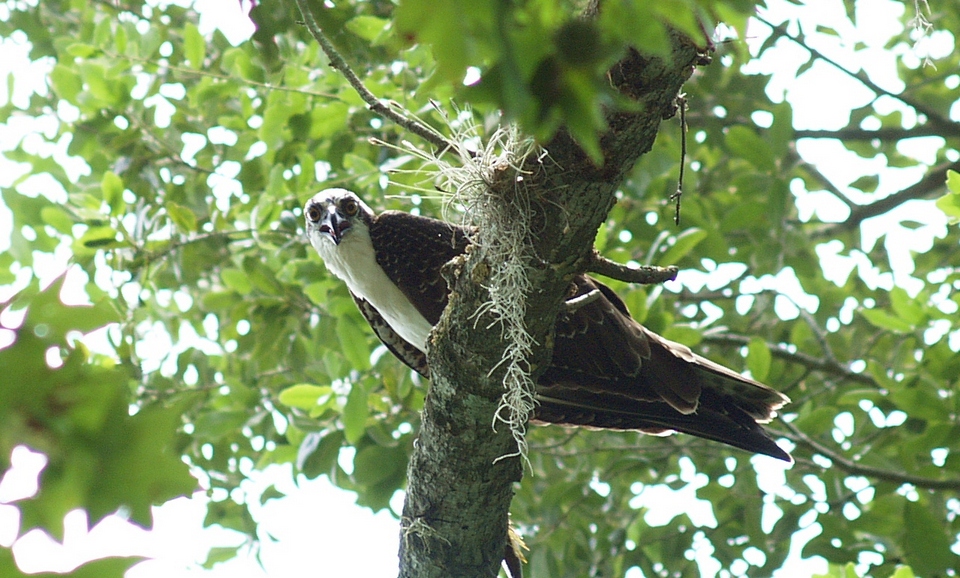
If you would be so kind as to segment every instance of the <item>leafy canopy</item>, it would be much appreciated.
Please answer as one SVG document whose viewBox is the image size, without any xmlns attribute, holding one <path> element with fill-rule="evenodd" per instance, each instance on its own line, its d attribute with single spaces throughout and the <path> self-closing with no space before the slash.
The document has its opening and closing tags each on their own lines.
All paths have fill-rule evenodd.
<svg viewBox="0 0 960 578">
<path fill-rule="evenodd" d="M 605 107 L 623 106 L 603 74 L 627 46 L 662 55 L 669 26 L 697 39 L 721 20 L 754 41 L 728 40 L 686 86 L 689 128 L 681 226 L 672 225 L 681 126 L 665 122 L 654 149 L 631 171 L 595 245 L 611 259 L 682 267 L 681 284 L 661 289 L 615 285 L 637 319 L 649 328 L 781 389 L 795 400 L 774 428 L 794 448 L 797 464 L 782 473 L 764 461 L 694 439 L 537 428 L 529 435 L 531 467 L 514 500 L 513 520 L 531 547 L 531 576 L 621 575 L 636 566 L 647 576 L 698 575 L 702 570 L 766 576 L 784 565 L 798 528 L 818 529 L 801 552 L 831 562 L 830 576 L 881 575 L 949 575 L 957 566 L 960 471 L 957 416 L 960 335 L 957 331 L 958 174 L 958 59 L 955 49 L 936 53 L 936 67 L 922 65 L 924 51 L 955 42 L 960 3 L 940 3 L 924 44 L 906 23 L 916 16 L 913 4 L 859 0 L 826 17 L 812 7 L 772 3 L 746 28 L 755 5 L 741 2 L 605 2 L 599 18 L 582 20 L 573 2 L 427 2 L 315 3 L 314 16 L 375 97 L 397 103 L 443 134 L 474 121 L 481 138 L 500 112 L 543 142 L 563 124 L 594 157 Z M 65 512 L 82 506 L 93 522 L 121 508 L 137 523 L 150 524 L 149 507 L 195 488 L 234 490 L 253 467 L 292 462 L 308 478 L 325 475 L 371 509 L 384 509 L 403 484 L 425 386 L 380 347 L 341 286 L 301 241 L 301 203 L 320 186 L 347 186 L 374 205 L 443 215 L 423 154 L 427 145 L 370 110 L 327 60 L 287 3 L 258 1 L 251 14 L 258 27 L 252 38 L 233 46 L 219 31 L 206 32 L 192 9 L 132 1 L 119 4 L 75 2 L 7 3 L 0 11 L 0 38 L 30 44 L 30 59 L 47 70 L 45 87 L 29 92 L 10 75 L 0 117 L 8 131 L 22 118 L 39 122 L 2 154 L 18 168 L 1 192 L 13 225 L 0 261 L 0 282 L 19 290 L 0 315 L 0 466 L 20 444 L 47 455 L 39 494 L 20 501 L 21 533 L 38 526 L 60 536 Z M 783 86 L 811 86 L 826 67 L 840 81 L 815 90 L 837 92 L 838 123 L 818 125 Z M 60 300 L 62 278 L 41 289 L 42 264 L 67 253 L 93 306 L 65 306 Z M 706 521 L 684 512 L 658 521 L 647 497 L 666 487 L 710 504 Z M 216 498 L 205 521 L 255 535 L 255 522 L 242 503 Z M 76 571 L 118 576 L 130 562 L 103 561 Z M 861 40 L 877 13 L 889 16 L 886 38 Z M 851 86 L 866 95 L 845 114 L 838 92 Z M 81 336 L 106 325 L 106 343 L 95 349 Z M 15 572 L 10 551 L 0 550 L 0 574 Z M 344 447 L 355 450 L 349 475 L 338 461 Z"/>
</svg>

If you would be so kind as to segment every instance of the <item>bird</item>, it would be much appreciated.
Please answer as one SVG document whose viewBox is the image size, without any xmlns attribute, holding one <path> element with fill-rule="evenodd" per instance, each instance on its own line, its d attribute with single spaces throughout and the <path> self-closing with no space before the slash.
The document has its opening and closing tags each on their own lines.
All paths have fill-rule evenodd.
<svg viewBox="0 0 960 578">
<path fill-rule="evenodd" d="M 602 429 L 638 431 L 655 436 L 681 432 L 792 463 L 792 458 L 761 425 L 770 422 L 790 399 L 772 388 L 694 353 L 691 349 L 652 332 L 632 318 L 626 306 L 613 290 L 589 275 L 579 274 L 572 279 L 570 303 L 582 297 L 576 307 L 562 307 L 555 322 L 552 361 L 536 382 L 535 407 L 530 422 Z M 471 242 L 470 230 L 444 221 L 400 211 L 375 212 L 355 193 L 343 188 L 329 188 L 316 193 L 304 206 L 306 236 L 331 273 L 343 280 L 361 312 L 385 347 L 414 371 L 429 379 L 427 341 L 448 302 L 450 290 L 440 268 L 466 251 Z"/>
</svg>

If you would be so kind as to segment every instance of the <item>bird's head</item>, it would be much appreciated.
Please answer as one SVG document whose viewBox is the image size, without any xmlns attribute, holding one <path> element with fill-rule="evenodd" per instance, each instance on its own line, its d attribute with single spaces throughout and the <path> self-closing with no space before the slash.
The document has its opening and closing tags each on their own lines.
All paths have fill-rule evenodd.
<svg viewBox="0 0 960 578">
<path fill-rule="evenodd" d="M 342 188 L 330 188 L 322 191 L 313 196 L 305 205 L 304 210 L 307 237 L 313 246 L 320 250 L 324 243 L 331 242 L 336 246 L 340 245 L 344 238 L 358 228 L 366 228 L 373 218 L 374 212 L 354 193 Z"/>
</svg>

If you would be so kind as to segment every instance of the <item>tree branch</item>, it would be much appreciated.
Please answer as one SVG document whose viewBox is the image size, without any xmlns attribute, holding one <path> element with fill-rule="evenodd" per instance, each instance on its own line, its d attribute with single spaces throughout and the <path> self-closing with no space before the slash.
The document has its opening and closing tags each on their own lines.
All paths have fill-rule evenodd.
<svg viewBox="0 0 960 578">
<path fill-rule="evenodd" d="M 872 81 L 867 73 L 862 70 L 854 72 L 846 68 L 837 62 L 811 47 L 798 38 L 786 32 L 785 25 L 775 26 L 760 15 L 754 15 L 755 18 L 771 27 L 774 37 L 788 39 L 810 52 L 812 56 L 828 63 L 858 81 L 878 95 L 885 95 L 900 101 L 927 117 L 928 125 L 937 129 L 937 134 L 943 134 L 952 135 L 960 133 L 960 124 L 954 122 L 943 116 L 941 112 L 914 101 L 901 94 L 894 93 L 881 87 Z"/>
<path fill-rule="evenodd" d="M 943 127 L 923 123 L 911 128 L 897 127 L 884 127 L 874 130 L 863 129 L 859 127 L 852 126 L 839 129 L 800 129 L 794 130 L 794 140 L 803 138 L 818 139 L 833 139 L 847 141 L 868 141 L 873 140 L 892 141 L 929 136 L 940 136 L 946 138 L 954 136 L 952 132 L 944 132 Z M 756 124 L 751 118 L 741 115 L 732 115 L 721 119 L 716 117 L 711 112 L 686 112 L 687 120 L 692 124 L 706 120 L 718 124 L 722 127 L 729 127 L 743 125 L 751 126 Z M 757 130 L 765 133 L 768 129 L 753 126 Z"/>
<path fill-rule="evenodd" d="M 494 427 L 504 394 L 505 354 L 507 344 L 501 322 L 489 314 L 490 297 L 487 282 L 492 266 L 484 260 L 484 250 L 471 251 L 450 270 L 451 299 L 426 344 L 432 380 L 425 399 L 420 432 L 408 466 L 408 485 L 403 511 L 403 532 L 400 547 L 400 578 L 467 578 L 495 576 L 508 546 L 508 512 L 515 482 L 521 480 L 522 468 L 517 443 L 510 427 Z M 616 191 L 630 167 L 653 146 L 661 121 L 675 113 L 675 98 L 700 58 L 694 42 L 678 33 L 670 33 L 672 55 L 665 58 L 649 57 L 632 50 L 608 72 L 609 83 L 637 106 L 606 112 L 607 130 L 599 136 L 603 162 L 597 165 L 564 128 L 544 145 L 548 155 L 528 155 L 519 167 L 507 167 L 523 175 L 523 189 L 518 189 L 516 177 L 486 183 L 495 206 L 511 206 L 518 195 L 524 195 L 525 216 L 532 223 L 519 245 L 530 264 L 524 272 L 530 290 L 525 292 L 522 325 L 535 347 L 523 359 L 533 380 L 548 366 L 552 352 L 547 345 L 558 313 L 567 294 L 570 278 L 590 255 L 596 232 L 616 200 Z M 426 126 L 397 113 L 372 95 L 333 47 L 314 20 L 307 0 L 296 0 L 305 24 L 330 60 L 331 66 L 342 73 L 372 110 L 439 147 L 457 152 L 456 145 Z M 619 266 L 606 269 L 621 276 L 672 279 L 676 270 L 625 271 Z"/>
<path fill-rule="evenodd" d="M 334 100 L 339 99 L 338 95 L 331 93 L 326 93 L 256 81 L 241 77 L 216 73 L 206 70 L 177 66 L 166 63 L 161 64 L 157 59 L 134 56 L 102 49 L 104 54 L 114 60 L 125 60 L 138 63 L 152 65 L 170 72 L 214 79 L 241 83 L 246 85 L 273 91 L 294 93 Z"/>
<path fill-rule="evenodd" d="M 791 423 L 785 421 L 781 423 L 791 432 L 783 435 L 793 441 L 808 448 L 832 461 L 834 465 L 850 474 L 863 476 L 878 480 L 902 484 L 910 484 L 920 488 L 935 490 L 960 490 L 960 479 L 933 479 L 874 467 L 861 464 L 834 451 L 807 435 Z"/>
<path fill-rule="evenodd" d="M 828 191 L 853 211 L 858 205 L 855 203 L 845 194 L 814 165 L 805 161 L 796 153 L 795 146 L 791 144 L 791 156 L 795 157 L 795 161 L 798 167 L 802 167 Z"/>
<path fill-rule="evenodd" d="M 648 284 L 660 284 L 671 280 L 675 280 L 679 270 L 676 266 L 663 267 L 655 266 L 642 266 L 634 268 L 615 262 L 600 255 L 598 251 L 594 250 L 587 259 L 585 271 L 594 273 L 629 283 Z"/>
<path fill-rule="evenodd" d="M 446 138 L 431 127 L 414 119 L 409 118 L 396 110 L 379 99 L 367 88 L 325 35 L 314 18 L 308 0 L 296 0 L 304 22 L 310 32 L 330 61 L 330 66 L 340 72 L 360 96 L 369 105 L 370 110 L 384 117 L 444 151 L 450 150 L 459 155 L 459 149 L 456 144 Z"/>
<path fill-rule="evenodd" d="M 944 133 L 943 127 L 930 124 L 921 124 L 912 128 L 894 127 L 885 127 L 875 130 L 868 130 L 857 127 L 850 127 L 834 130 L 821 130 L 807 129 L 794 131 L 794 138 L 833 139 L 851 141 L 865 141 L 877 139 L 883 141 L 897 141 L 905 139 L 929 136 L 954 136 L 950 133 Z"/>
<path fill-rule="evenodd" d="M 927 198 L 940 191 L 945 187 L 946 175 L 948 170 L 960 171 L 960 161 L 944 163 L 931 168 L 923 178 L 913 185 L 879 200 L 867 205 L 857 205 L 846 220 L 837 224 L 821 228 L 811 234 L 815 238 L 832 237 L 838 233 L 855 229 L 865 220 L 888 212 L 909 200 Z"/>
<path fill-rule="evenodd" d="M 514 484 L 523 474 L 516 441 L 508 427 L 490 427 L 504 393 L 506 343 L 501 322 L 489 315 L 489 278 L 495 264 L 485 262 L 483 248 L 468 253 L 450 271 L 451 299 L 429 340 L 427 353 L 433 380 L 426 395 L 420 436 L 408 469 L 408 489 L 403 515 L 413 522 L 420 520 L 431 530 L 410 533 L 401 541 L 400 562 L 402 578 L 451 578 L 495 575 L 507 542 L 507 514 Z M 491 206 L 513 206 L 521 194 L 525 208 L 526 236 L 519 245 L 528 264 L 523 273 L 530 289 L 524 292 L 523 327 L 535 347 L 524 359 L 533 380 L 548 366 L 552 352 L 548 346 L 556 317 L 568 295 L 570 277 L 579 272 L 590 257 L 597 229 L 615 202 L 617 187 L 641 154 L 650 151 L 663 118 L 673 112 L 676 94 L 692 72 L 699 53 L 691 41 L 675 33 L 672 58 L 654 58 L 632 51 L 609 71 L 610 82 L 638 105 L 625 111 L 609 111 L 606 116 L 609 129 L 599 136 L 604 162 L 597 166 L 563 128 L 544 146 L 547 155 L 528 155 L 520 167 L 509 167 L 523 177 L 521 188 L 511 172 L 486 185 Z"/>
<path fill-rule="evenodd" d="M 792 352 L 776 344 L 767 342 L 766 344 L 773 357 L 801 365 L 811 369 L 838 376 L 843 379 L 871 386 L 879 389 L 880 385 L 869 375 L 858 373 L 839 363 L 818 358 L 802 352 Z M 703 342 L 729 345 L 746 346 L 751 341 L 751 337 L 727 333 L 719 333 L 717 334 L 707 334 L 703 336 Z"/>
</svg>

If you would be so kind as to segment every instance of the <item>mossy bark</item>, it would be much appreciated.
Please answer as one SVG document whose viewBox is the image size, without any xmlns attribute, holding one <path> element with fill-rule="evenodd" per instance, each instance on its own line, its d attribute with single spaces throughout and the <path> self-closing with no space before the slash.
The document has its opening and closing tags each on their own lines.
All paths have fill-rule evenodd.
<svg viewBox="0 0 960 578">
<path fill-rule="evenodd" d="M 491 264 L 482 262 L 482 252 L 471 252 L 451 268 L 453 294 L 442 319 L 432 335 L 428 354 L 432 379 L 425 403 L 421 430 L 409 467 L 400 552 L 400 577 L 409 578 L 494 577 L 498 573 L 506 544 L 508 513 L 514 485 L 522 476 L 522 465 L 513 436 L 506 426 L 492 428 L 503 390 L 501 361 L 505 347 L 499 326 L 475 314 L 489 298 L 483 282 Z M 526 297 L 526 328 L 539 345 L 529 361 L 534 376 L 549 361 L 553 322 L 573 276 L 581 271 L 591 250 L 596 231 L 615 202 L 615 191 L 638 158 L 651 149 L 662 120 L 675 114 L 677 94 L 703 54 L 689 39 L 674 35 L 671 60 L 644 56 L 632 51 L 609 71 L 610 81 L 620 92 L 638 104 L 636 112 L 612 112 L 607 116 L 608 130 L 601 136 L 604 164 L 598 168 L 566 132 L 561 132 L 545 147 L 550 156 L 527 160 L 524 179 L 531 209 L 535 212 L 529 245 L 529 277 L 535 290 Z M 518 194 L 512 184 L 492 194 Z"/>
</svg>

